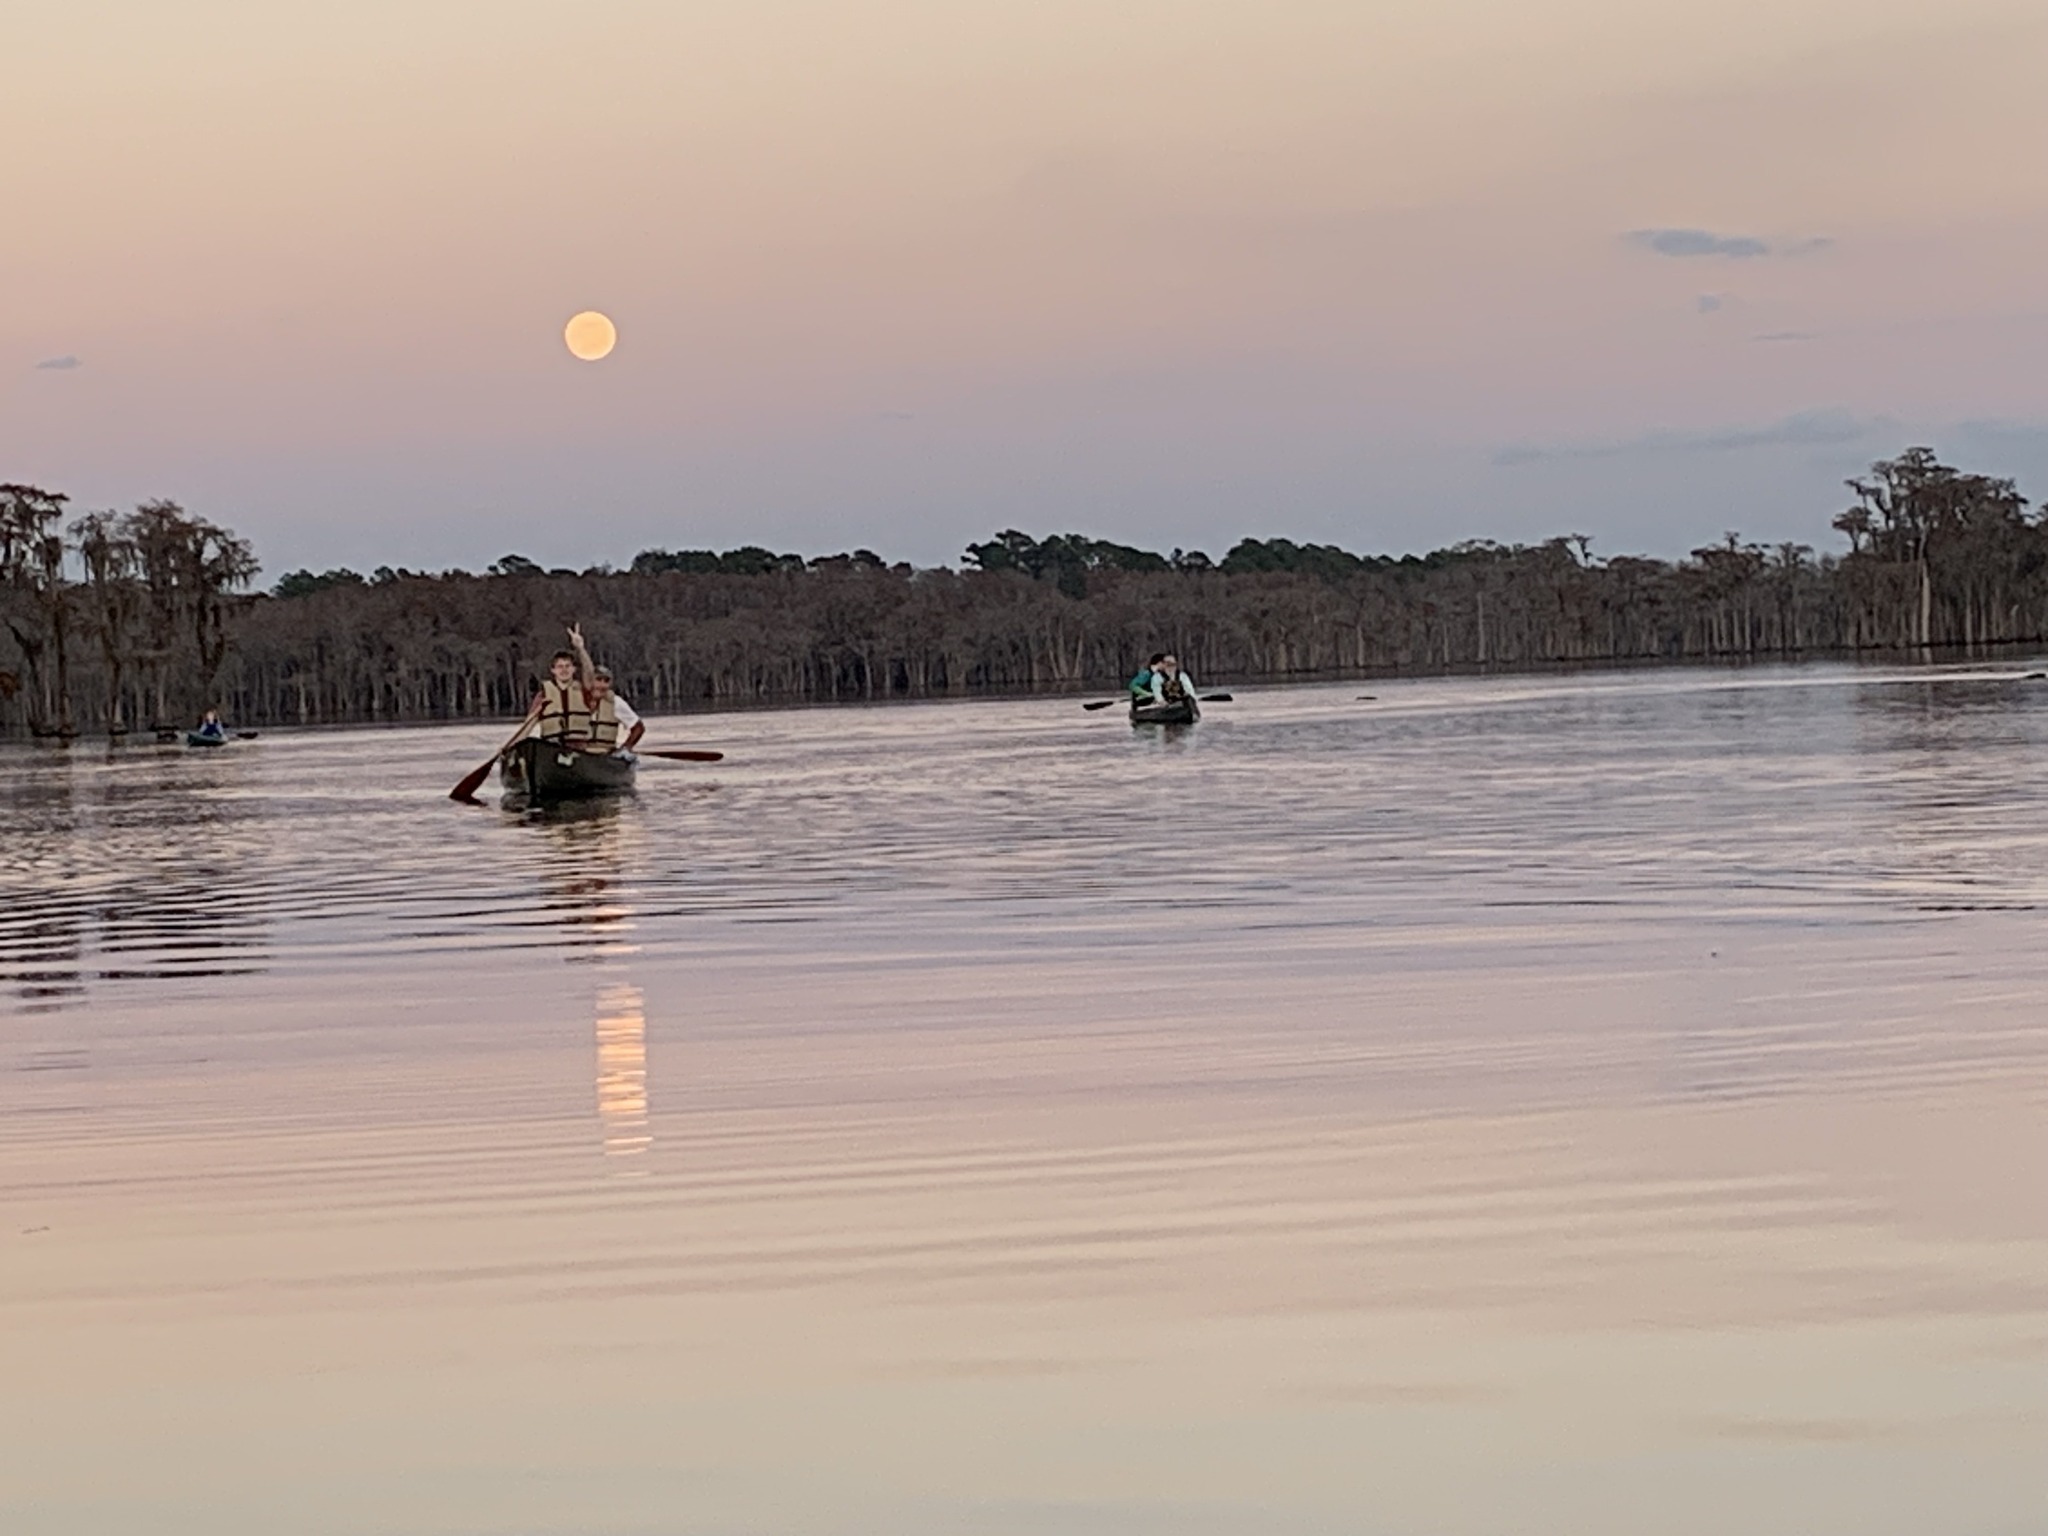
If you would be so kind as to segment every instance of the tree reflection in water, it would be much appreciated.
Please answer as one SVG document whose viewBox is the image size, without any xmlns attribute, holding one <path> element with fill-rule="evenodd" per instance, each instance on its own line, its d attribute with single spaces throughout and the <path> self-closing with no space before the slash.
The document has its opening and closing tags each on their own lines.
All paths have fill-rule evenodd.
<svg viewBox="0 0 2048 1536">
<path fill-rule="evenodd" d="M 213 779 L 183 757 L 116 749 L 98 764 L 71 753 L 16 754 L 0 768 L 0 836 L 12 851 L 0 873 L 0 983 L 12 991 L 21 1014 L 49 1013 L 87 1005 L 94 982 L 159 982 L 249 975 L 265 969 L 272 893 L 260 864 L 266 845 L 255 812 L 215 794 Z"/>
</svg>

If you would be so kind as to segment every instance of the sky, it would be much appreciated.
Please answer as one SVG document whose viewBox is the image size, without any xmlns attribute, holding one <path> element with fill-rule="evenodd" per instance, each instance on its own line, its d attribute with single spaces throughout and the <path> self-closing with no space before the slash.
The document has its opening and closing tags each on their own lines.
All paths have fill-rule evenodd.
<svg viewBox="0 0 2048 1536">
<path fill-rule="evenodd" d="M 88 509 L 165 495 L 252 538 L 270 576 L 301 566 L 479 567 L 512 550 L 551 564 L 625 563 L 638 549 L 763 545 L 815 555 L 859 546 L 933 565 L 1005 526 L 1220 553 L 1244 534 L 1394 551 L 1585 533 L 1597 552 L 1678 554 L 1729 532 L 1833 548 L 1845 476 L 1914 442 L 2048 498 L 2048 7 L 2031 0 L 705 0 L 368 0 L 317 8 L 254 0 L 1 0 L 0 479 L 47 484 Z M 585 308 L 616 320 L 618 349 L 594 365 L 569 357 L 561 327 Z"/>
</svg>

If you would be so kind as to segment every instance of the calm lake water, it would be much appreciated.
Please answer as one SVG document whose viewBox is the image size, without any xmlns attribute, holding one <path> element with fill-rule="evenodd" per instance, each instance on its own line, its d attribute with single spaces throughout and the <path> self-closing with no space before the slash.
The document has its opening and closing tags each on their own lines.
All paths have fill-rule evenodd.
<svg viewBox="0 0 2048 1536">
<path fill-rule="evenodd" d="M 535 822 L 444 798 L 505 727 L 277 733 L 212 754 L 146 747 L 0 751 L 0 1529 L 14 1536 L 360 1533 L 550 1536 L 1167 1533 L 2023 1533 L 2048 1516 L 2048 685 L 1978 673 L 1809 669 L 1251 689 L 1172 737 L 1051 699 L 656 720 L 651 740 L 727 751 L 716 767 L 647 764 L 638 796 L 592 818 Z"/>
</svg>

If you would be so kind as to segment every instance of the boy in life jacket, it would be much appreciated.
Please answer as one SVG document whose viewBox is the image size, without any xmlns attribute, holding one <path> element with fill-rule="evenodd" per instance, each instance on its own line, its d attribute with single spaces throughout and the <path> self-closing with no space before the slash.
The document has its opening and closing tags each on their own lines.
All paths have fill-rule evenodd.
<svg viewBox="0 0 2048 1536">
<path fill-rule="evenodd" d="M 589 747 L 593 732 L 593 711 L 575 651 L 561 650 L 551 658 L 549 677 L 541 682 L 522 729 L 524 734 L 566 746 Z M 572 628 L 572 638 L 580 638 Z"/>
</svg>

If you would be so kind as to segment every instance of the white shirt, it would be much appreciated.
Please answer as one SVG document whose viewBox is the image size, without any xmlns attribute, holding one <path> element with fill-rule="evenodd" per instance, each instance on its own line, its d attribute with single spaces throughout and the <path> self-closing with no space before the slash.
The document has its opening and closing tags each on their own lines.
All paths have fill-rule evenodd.
<svg viewBox="0 0 2048 1536">
<path fill-rule="evenodd" d="M 614 692 L 612 696 L 615 713 L 622 737 L 630 732 L 632 728 L 642 723 L 641 718 L 625 700 Z"/>
<path fill-rule="evenodd" d="M 1162 673 L 1154 672 L 1151 676 L 1151 693 L 1154 703 L 1164 703 L 1164 688 L 1165 678 Z M 1178 678 L 1191 699 L 1194 695 L 1197 688 L 1192 675 L 1183 668 L 1178 673 Z"/>
</svg>

